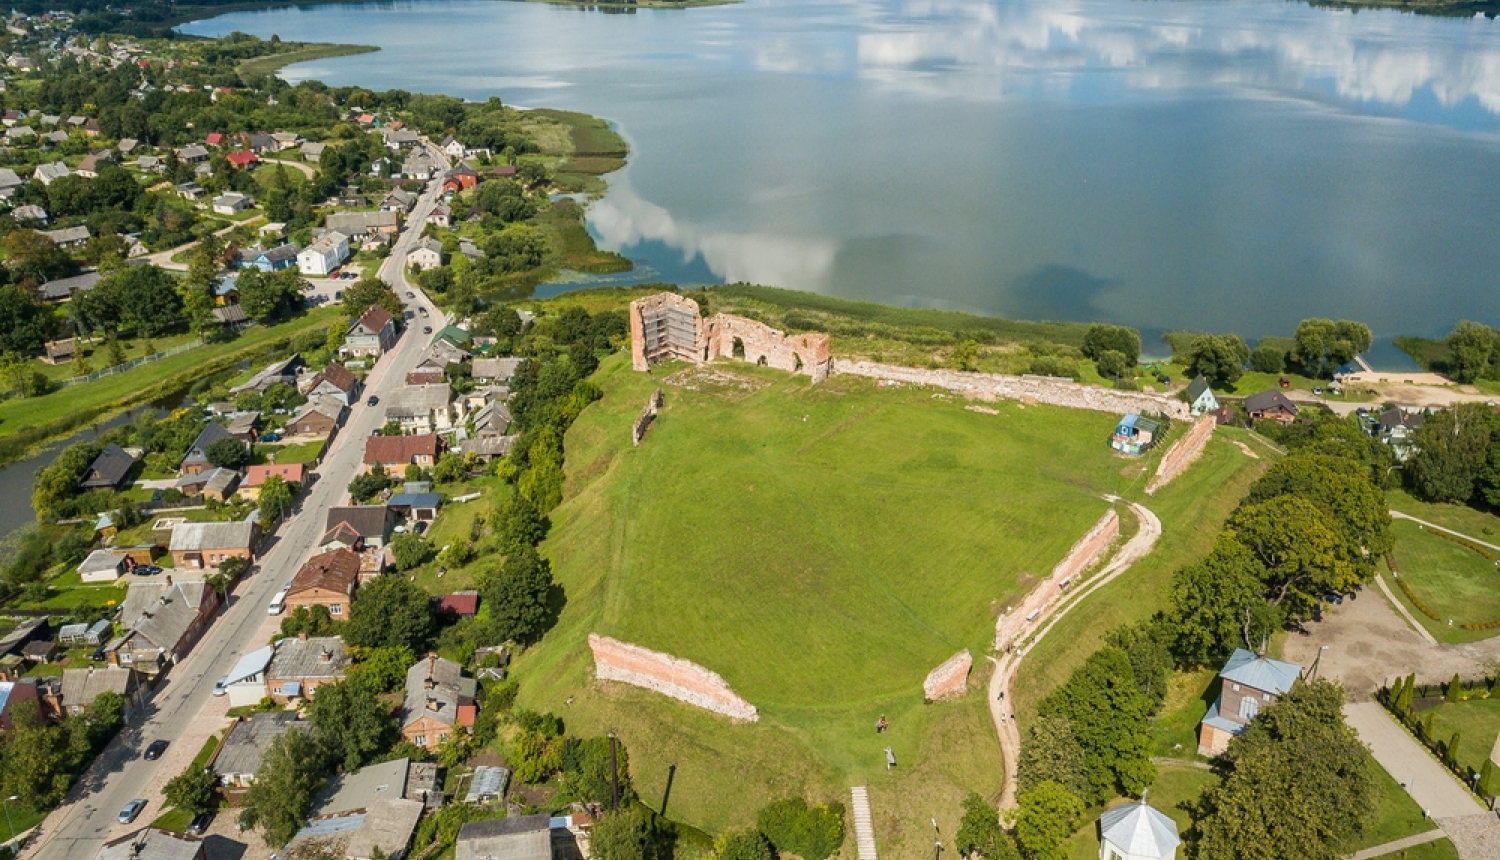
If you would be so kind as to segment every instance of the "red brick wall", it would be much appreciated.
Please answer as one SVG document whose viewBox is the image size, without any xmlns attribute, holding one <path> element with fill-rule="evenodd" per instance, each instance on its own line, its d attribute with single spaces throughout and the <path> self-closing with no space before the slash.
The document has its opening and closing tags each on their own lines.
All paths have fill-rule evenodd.
<svg viewBox="0 0 1500 860">
<path fill-rule="evenodd" d="M 589 643 L 596 665 L 596 675 L 601 680 L 615 681 L 645 688 L 696 706 L 739 720 L 759 721 L 756 707 L 738 696 L 718 674 L 689 661 L 596 634 L 589 634 Z"/>
</svg>

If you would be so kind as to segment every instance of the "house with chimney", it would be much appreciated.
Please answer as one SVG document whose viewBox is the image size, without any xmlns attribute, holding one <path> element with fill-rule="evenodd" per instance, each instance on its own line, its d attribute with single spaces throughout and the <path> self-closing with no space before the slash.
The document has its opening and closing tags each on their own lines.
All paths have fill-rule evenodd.
<svg viewBox="0 0 1500 860">
<path fill-rule="evenodd" d="M 318 545 L 326 552 L 342 549 L 362 552 L 367 549 L 384 547 L 392 530 L 394 518 L 386 505 L 332 507 L 327 511 L 325 531 Z"/>
<path fill-rule="evenodd" d="M 207 458 L 207 449 L 216 441 L 235 438 L 224 426 L 210 421 L 202 429 L 179 464 L 179 471 L 186 476 L 214 468 Z"/>
<path fill-rule="evenodd" d="M 78 485 L 79 490 L 105 489 L 118 490 L 123 486 L 130 470 L 136 461 L 115 443 L 109 443 L 94 460 Z"/>
<path fill-rule="evenodd" d="M 168 549 L 173 558 L 173 566 L 180 571 L 215 569 L 230 557 L 239 557 L 253 562 L 253 548 L 259 536 L 259 527 L 255 522 L 247 520 L 235 522 L 183 522 L 173 528 Z"/>
<path fill-rule="evenodd" d="M 1219 674 L 1220 692 L 1200 723 L 1198 753 L 1206 757 L 1217 757 L 1226 751 L 1231 739 L 1244 731 L 1261 710 L 1273 704 L 1292 687 L 1301 675 L 1301 666 L 1242 649 L 1236 649 Z"/>
<path fill-rule="evenodd" d="M 94 856 L 94 860 L 205 860 L 204 841 L 154 827 L 147 827 L 104 843 Z"/>
<path fill-rule="evenodd" d="M 146 687 L 143 676 L 132 667 L 111 666 L 67 669 L 63 671 L 60 691 L 61 699 L 57 709 L 70 715 L 79 715 L 100 695 L 107 692 L 117 694 L 124 700 L 123 715 L 127 722 L 145 703 Z"/>
<path fill-rule="evenodd" d="M 313 556 L 304 563 L 293 578 L 287 591 L 284 602 L 289 611 L 302 606 L 309 609 L 315 606 L 324 606 L 335 620 L 346 618 L 355 588 L 360 568 L 359 554 L 350 548 L 336 548 Z M 372 505 L 371 510 L 380 510 Z"/>
<path fill-rule="evenodd" d="M 416 436 L 373 436 L 367 437 L 361 471 L 368 473 L 377 465 L 382 466 L 387 474 L 402 476 L 408 465 L 416 465 L 426 470 L 436 464 L 441 445 L 439 436 L 429 434 Z"/>
<path fill-rule="evenodd" d="M 378 305 L 372 305 L 361 317 L 350 324 L 341 353 L 357 357 L 378 357 L 395 345 L 396 337 L 396 325 L 392 316 L 383 308 Z"/>
<path fill-rule="evenodd" d="M 105 657 L 111 665 L 131 668 L 153 675 L 180 660 L 209 625 L 219 605 L 219 595 L 215 589 L 202 581 L 174 582 L 170 575 L 160 582 L 137 582 L 130 585 L 117 622 L 127 631 L 104 645 Z"/>
<path fill-rule="evenodd" d="M 297 712 L 283 711 L 255 713 L 233 725 L 210 765 L 210 769 L 218 774 L 221 784 L 227 786 L 247 787 L 253 783 L 266 753 L 276 738 L 289 731 L 311 732 L 311 722 L 299 719 Z"/>
<path fill-rule="evenodd" d="M 333 397 L 347 406 L 353 406 L 361 391 L 361 383 L 354 374 L 342 365 L 330 362 L 324 369 L 311 377 L 301 392 L 311 400 L 320 397 Z"/>
<path fill-rule="evenodd" d="M 268 478 L 274 475 L 281 478 L 285 483 L 301 485 L 306 481 L 306 465 L 299 463 L 278 464 L 253 465 L 247 468 L 245 476 L 239 485 L 238 493 L 242 498 L 252 501 L 258 500 L 260 489 Z"/>
<path fill-rule="evenodd" d="M 477 713 L 475 679 L 464 677 L 460 665 L 432 653 L 420 660 L 408 670 L 400 716 L 402 738 L 420 747 L 435 748 L 451 735 L 472 728 Z"/>
<path fill-rule="evenodd" d="M 1296 418 L 1298 407 L 1293 401 L 1280 391 L 1272 389 L 1247 397 L 1242 405 L 1252 421 L 1271 420 L 1286 425 L 1293 423 Z"/>
<path fill-rule="evenodd" d="M 267 694 L 280 705 L 296 699 L 312 697 L 319 686 L 344 680 L 350 663 L 343 640 L 339 636 L 323 637 L 308 637 L 305 633 L 293 638 L 282 639 L 277 645 L 266 674 Z"/>
<path fill-rule="evenodd" d="M 310 398 L 288 421 L 284 428 L 286 434 L 296 436 L 313 436 L 326 439 L 332 436 L 347 417 L 348 405 L 334 396 L 320 394 Z"/>
</svg>

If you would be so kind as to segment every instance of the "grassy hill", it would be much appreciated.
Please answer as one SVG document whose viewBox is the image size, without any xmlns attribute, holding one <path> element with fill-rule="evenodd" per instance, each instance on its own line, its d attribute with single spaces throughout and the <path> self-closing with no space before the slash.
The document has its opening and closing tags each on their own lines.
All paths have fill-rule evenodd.
<svg viewBox="0 0 1500 860">
<path fill-rule="evenodd" d="M 635 374 L 620 354 L 607 361 L 595 378 L 607 393 L 568 432 L 568 494 L 545 546 L 567 598 L 557 627 L 516 665 L 524 705 L 551 709 L 586 732 L 614 728 L 631 749 L 632 774 L 648 803 L 659 807 L 669 765 L 678 765 L 668 814 L 711 830 L 747 824 L 765 801 L 794 793 L 846 801 L 849 785 L 870 783 L 882 840 L 930 848 L 930 815 L 953 819 L 964 791 L 998 789 L 999 752 L 981 689 L 956 702 L 924 706 L 920 686 L 928 671 L 962 647 L 976 654 L 975 687 L 990 674 L 983 657 L 992 638 L 995 614 L 1051 569 L 1108 507 L 1104 494 L 1139 495 L 1150 464 L 1117 459 L 1104 444 L 1113 415 L 1002 402 L 995 416 L 968 410 L 963 400 L 908 387 L 881 390 L 872 380 L 837 377 L 815 387 L 805 378 L 740 364 L 714 365 L 746 381 L 743 387 L 696 380 L 697 391 L 662 382 L 676 367 Z M 586 635 L 597 631 L 692 660 L 715 670 L 761 711 L 761 723 L 743 726 L 642 690 L 594 685 Z M 629 425 L 657 386 L 663 387 L 667 406 L 639 448 L 631 447 Z M 881 749 L 892 746 L 901 767 L 887 775 Z M 877 737 L 872 726 L 884 714 L 892 731 Z"/>
</svg>

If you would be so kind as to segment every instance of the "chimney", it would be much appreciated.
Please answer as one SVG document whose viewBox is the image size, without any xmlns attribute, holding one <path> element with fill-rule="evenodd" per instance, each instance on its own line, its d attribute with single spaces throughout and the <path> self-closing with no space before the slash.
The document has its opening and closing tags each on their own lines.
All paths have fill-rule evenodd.
<svg viewBox="0 0 1500 860">
<path fill-rule="evenodd" d="M 299 641 L 307 642 L 308 638 L 308 635 L 306 631 L 302 631 L 298 633 L 298 637 Z"/>
<path fill-rule="evenodd" d="M 440 703 L 435 698 L 428 698 L 426 702 L 426 708 L 431 711 L 437 712 L 436 711 L 440 710 Z"/>
<path fill-rule="evenodd" d="M 320 658 L 320 662 L 325 663 L 331 663 L 332 654 L 326 647 L 321 650 Z"/>
</svg>

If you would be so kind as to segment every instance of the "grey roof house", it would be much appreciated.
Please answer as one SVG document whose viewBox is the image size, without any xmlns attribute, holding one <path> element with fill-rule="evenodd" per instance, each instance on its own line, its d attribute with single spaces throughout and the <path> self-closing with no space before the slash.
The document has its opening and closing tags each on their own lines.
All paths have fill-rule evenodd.
<svg viewBox="0 0 1500 860">
<path fill-rule="evenodd" d="M 1218 675 L 1221 685 L 1220 693 L 1200 723 L 1199 754 L 1210 758 L 1223 754 L 1232 738 L 1243 732 L 1260 710 L 1273 704 L 1290 689 L 1301 676 L 1301 667 L 1291 663 L 1237 648 Z"/>
<path fill-rule="evenodd" d="M 172 582 L 170 576 L 163 582 L 132 582 L 120 612 L 119 623 L 127 631 L 105 646 L 106 658 L 112 664 L 155 674 L 184 656 L 211 620 L 219 604 L 218 593 L 204 582 Z"/>
<path fill-rule="evenodd" d="M 233 726 L 210 766 L 224 785 L 247 786 L 253 782 L 266 752 L 275 738 L 289 731 L 311 732 L 311 723 L 297 719 L 296 712 L 276 711 L 256 713 Z"/>
<path fill-rule="evenodd" d="M 78 486 L 81 490 L 102 489 L 120 489 L 136 460 L 114 443 L 109 443 L 94 460 Z"/>
</svg>

